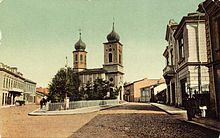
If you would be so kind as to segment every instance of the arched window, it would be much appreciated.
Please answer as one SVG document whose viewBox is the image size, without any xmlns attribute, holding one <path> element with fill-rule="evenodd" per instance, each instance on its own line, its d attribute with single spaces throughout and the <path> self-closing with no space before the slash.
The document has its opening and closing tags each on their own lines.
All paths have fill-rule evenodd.
<svg viewBox="0 0 220 138">
<path fill-rule="evenodd" d="M 80 54 L 80 62 L 83 62 L 83 56 L 84 55 Z"/>
<path fill-rule="evenodd" d="M 112 53 L 109 53 L 109 61 L 111 64 L 112 60 Z"/>
<path fill-rule="evenodd" d="M 120 53 L 119 56 L 119 63 L 122 64 L 122 57 Z"/>
<path fill-rule="evenodd" d="M 76 53 L 75 56 L 75 62 L 78 62 L 78 57 Z"/>
</svg>

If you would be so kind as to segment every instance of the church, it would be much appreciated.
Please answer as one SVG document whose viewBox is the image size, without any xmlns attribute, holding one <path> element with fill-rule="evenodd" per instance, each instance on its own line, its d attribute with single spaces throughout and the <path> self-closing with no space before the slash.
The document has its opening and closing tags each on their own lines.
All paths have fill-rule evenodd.
<svg viewBox="0 0 220 138">
<path fill-rule="evenodd" d="M 80 36 L 78 41 L 77 41 L 75 45 L 75 49 L 73 52 L 73 67 L 74 71 L 78 73 L 81 81 L 81 86 L 85 86 L 85 85 L 88 81 L 92 82 L 96 79 L 99 78 L 103 78 L 101 79 L 106 80 L 115 85 L 113 86 L 121 89 L 118 96 L 118 100 L 123 100 L 123 83 L 124 85 L 123 78 L 123 74 L 124 76 L 123 69 L 123 45 L 120 41 L 120 36 L 115 31 L 114 26 L 114 22 L 113 24 L 112 30 L 107 36 L 107 42 L 103 42 L 104 48 L 104 63 L 102 68 L 99 68 L 87 69 L 87 57 L 86 44 L 82 41 L 81 34 L 80 32 Z"/>
</svg>

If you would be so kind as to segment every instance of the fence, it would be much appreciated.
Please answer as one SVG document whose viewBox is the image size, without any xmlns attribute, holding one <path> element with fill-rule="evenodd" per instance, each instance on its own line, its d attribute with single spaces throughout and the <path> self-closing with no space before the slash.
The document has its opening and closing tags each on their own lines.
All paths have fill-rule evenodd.
<svg viewBox="0 0 220 138">
<path fill-rule="evenodd" d="M 99 106 L 111 105 L 115 105 L 119 104 L 119 101 L 117 100 L 89 100 L 87 101 L 75 101 L 69 102 L 69 108 L 67 109 L 74 109 L 86 107 Z M 60 103 L 49 103 L 48 106 L 49 106 L 48 109 L 49 111 L 64 110 L 65 105 L 66 104 L 62 102 Z"/>
</svg>

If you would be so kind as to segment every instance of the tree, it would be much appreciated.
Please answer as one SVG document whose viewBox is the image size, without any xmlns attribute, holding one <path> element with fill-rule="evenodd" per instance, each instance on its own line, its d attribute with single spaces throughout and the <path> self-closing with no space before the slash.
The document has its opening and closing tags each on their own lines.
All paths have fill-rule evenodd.
<svg viewBox="0 0 220 138">
<path fill-rule="evenodd" d="M 94 80 L 92 84 L 92 82 L 88 81 L 84 87 L 84 88 L 81 89 L 81 93 L 84 93 L 84 99 L 95 100 L 109 99 L 113 99 L 117 98 L 118 92 L 119 89 L 117 89 L 113 87 L 114 85 L 105 80 L 101 79 L 97 78 L 99 79 Z M 109 92 L 109 96 L 108 94 Z M 85 97 L 86 95 L 86 99 Z"/>
<path fill-rule="evenodd" d="M 67 93 L 67 95 L 70 99 L 70 101 L 77 100 L 81 99 L 80 98 L 80 95 L 79 90 L 80 82 L 78 74 L 73 71 L 73 69 L 69 68 L 66 69 L 62 68 L 57 72 L 57 73 L 52 80 L 51 84 L 49 84 L 49 99 L 53 102 L 59 102 L 64 101 L 65 96 Z"/>
</svg>

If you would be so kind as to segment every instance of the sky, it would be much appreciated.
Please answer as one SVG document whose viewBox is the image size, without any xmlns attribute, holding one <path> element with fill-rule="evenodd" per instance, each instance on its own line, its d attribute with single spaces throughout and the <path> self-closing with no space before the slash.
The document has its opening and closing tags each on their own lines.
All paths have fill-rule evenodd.
<svg viewBox="0 0 220 138">
<path fill-rule="evenodd" d="M 124 81 L 130 82 L 144 78 L 162 78 L 163 70 L 165 66 L 165 59 L 162 54 L 167 45 L 165 39 L 166 27 L 170 19 L 174 19 L 178 24 L 181 18 L 191 12 L 196 12 L 198 5 L 204 0 L 0 0 L 0 62 L 10 66 L 17 67 L 19 72 L 23 73 L 24 77 L 36 82 L 38 86 L 47 87 L 50 82 L 59 69 L 65 66 L 66 55 L 68 59 L 68 66 L 72 67 L 72 51 L 74 51 L 74 44 L 79 40 L 79 29 L 82 29 L 82 40 L 86 43 L 87 59 L 87 68 L 101 68 L 104 62 L 103 43 L 107 41 L 106 36 L 111 32 L 112 28 L 113 18 L 115 23 L 115 30 L 120 36 L 120 41 L 123 45 Z"/>
</svg>

